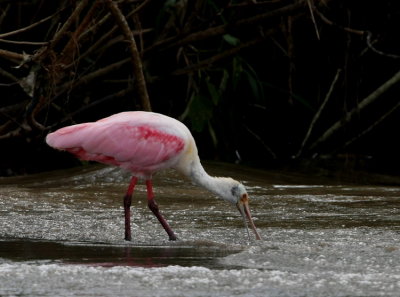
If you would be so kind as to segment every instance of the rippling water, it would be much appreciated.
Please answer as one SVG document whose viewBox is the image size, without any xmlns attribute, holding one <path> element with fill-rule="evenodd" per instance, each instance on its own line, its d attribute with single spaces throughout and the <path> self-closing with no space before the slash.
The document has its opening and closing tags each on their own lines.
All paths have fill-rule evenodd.
<svg viewBox="0 0 400 297">
<path fill-rule="evenodd" d="M 147 208 L 145 186 L 140 184 L 136 189 L 132 209 L 132 242 L 124 241 L 122 198 L 128 184 L 129 176 L 115 168 L 91 167 L 16 178 L 3 178 L 0 183 L 0 296 L 400 296 L 400 187 L 368 186 L 339 184 L 308 178 L 279 175 L 233 166 L 210 164 L 206 168 L 214 175 L 232 176 L 244 182 L 251 197 L 250 205 L 255 222 L 262 236 L 262 241 L 249 241 L 236 208 L 216 198 L 211 194 L 188 183 L 171 170 L 157 176 L 154 181 L 156 198 L 161 210 L 179 238 L 178 242 L 170 242 L 165 232 Z"/>
</svg>

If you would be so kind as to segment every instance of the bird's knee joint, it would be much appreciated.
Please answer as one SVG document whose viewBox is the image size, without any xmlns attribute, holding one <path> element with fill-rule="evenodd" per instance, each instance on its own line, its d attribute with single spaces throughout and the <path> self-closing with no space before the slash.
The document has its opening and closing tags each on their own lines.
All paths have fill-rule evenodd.
<svg viewBox="0 0 400 297">
<path fill-rule="evenodd" d="M 150 200 L 149 199 L 148 204 L 149 209 L 153 211 L 154 212 L 158 212 L 159 210 L 159 208 L 157 204 L 154 200 Z"/>
</svg>

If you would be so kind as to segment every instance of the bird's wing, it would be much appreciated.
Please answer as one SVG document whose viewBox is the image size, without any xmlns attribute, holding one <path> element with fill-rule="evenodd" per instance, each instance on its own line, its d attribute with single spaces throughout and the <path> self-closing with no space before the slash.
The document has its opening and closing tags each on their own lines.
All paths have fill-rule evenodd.
<svg viewBox="0 0 400 297">
<path fill-rule="evenodd" d="M 97 122 L 93 123 L 88 123 L 66 127 L 48 135 L 47 141 L 50 146 L 69 151 L 84 160 L 91 160 L 114 165 L 130 164 L 137 168 L 153 166 L 162 163 L 179 154 L 183 149 L 185 144 L 184 139 L 173 133 L 169 133 L 146 124 L 140 125 L 134 125 L 127 122 L 112 123 L 104 122 Z"/>
</svg>

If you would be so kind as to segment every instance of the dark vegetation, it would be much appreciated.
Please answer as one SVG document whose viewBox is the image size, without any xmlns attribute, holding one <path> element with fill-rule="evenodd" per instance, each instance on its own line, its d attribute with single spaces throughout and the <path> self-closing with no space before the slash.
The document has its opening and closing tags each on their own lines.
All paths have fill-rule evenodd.
<svg viewBox="0 0 400 297">
<path fill-rule="evenodd" d="M 236 1 L 190 0 L 119 0 L 76 1 L 68 0 L 0 0 L 0 175 L 13 175 L 70 166 L 78 162 L 47 147 L 44 142 L 46 133 L 65 125 L 94 120 L 125 110 L 152 110 L 178 118 L 187 124 L 193 132 L 203 158 L 243 163 L 263 167 L 303 163 L 328 166 L 342 164 L 345 169 L 367 169 L 399 174 L 400 72 L 400 48 L 398 40 L 400 24 L 400 8 L 397 0 L 381 1 L 327 0 L 242 0 Z"/>
</svg>

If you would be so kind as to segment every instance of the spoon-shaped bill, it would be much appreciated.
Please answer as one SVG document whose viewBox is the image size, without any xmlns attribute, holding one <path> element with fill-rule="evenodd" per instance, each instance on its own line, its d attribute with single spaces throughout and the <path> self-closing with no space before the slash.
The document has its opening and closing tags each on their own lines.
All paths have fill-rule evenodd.
<svg viewBox="0 0 400 297">
<path fill-rule="evenodd" d="M 244 224 L 250 239 L 250 235 L 248 229 L 248 225 L 246 220 L 246 216 L 254 233 L 257 240 L 261 240 L 261 238 L 256 228 L 252 218 L 251 215 L 248 203 L 248 197 L 245 193 L 237 204 L 237 207 L 243 218 Z"/>
</svg>

